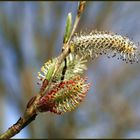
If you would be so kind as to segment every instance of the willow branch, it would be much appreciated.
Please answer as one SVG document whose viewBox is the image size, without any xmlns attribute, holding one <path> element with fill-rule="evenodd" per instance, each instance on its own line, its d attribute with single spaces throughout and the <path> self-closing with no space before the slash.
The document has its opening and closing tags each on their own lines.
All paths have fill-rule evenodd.
<svg viewBox="0 0 140 140">
<path fill-rule="evenodd" d="M 36 95 L 34 98 L 33 96 L 29 102 L 28 101 L 27 107 L 23 116 L 24 117 L 20 117 L 18 121 L 12 126 L 4 133 L 0 136 L 0 139 L 8 139 L 14 136 L 20 132 L 20 131 L 34 120 L 35 120 L 35 119 L 37 115 L 35 108 L 33 104 L 33 103 L 36 99 L 36 101 L 39 99 L 40 95 L 39 93 L 37 98 Z"/>
<path fill-rule="evenodd" d="M 44 96 L 49 87 L 50 87 L 51 83 L 52 80 L 55 75 L 61 64 L 65 59 L 70 52 L 69 43 L 71 39 L 71 38 L 73 35 L 79 22 L 81 15 L 83 12 L 85 5 L 86 2 L 84 1 L 80 1 L 79 4 L 77 11 L 77 15 L 75 20 L 73 28 L 69 36 L 68 40 L 64 43 L 62 49 L 63 47 L 63 50 L 59 57 L 58 56 L 58 60 L 55 66 L 54 71 L 49 81 L 48 82 L 47 87 L 46 85 L 45 90 L 40 89 L 40 91 L 38 95 L 34 97 L 31 98 L 28 103 L 25 112 L 21 118 L 20 116 L 20 119 L 4 133 L 0 136 L 0 139 L 8 139 L 14 136 L 19 133 L 22 129 L 28 125 L 34 120 L 35 120 L 35 119 L 37 115 L 36 107 L 35 105 L 39 100 L 42 96 Z"/>
<path fill-rule="evenodd" d="M 68 40 L 66 43 L 64 43 L 62 48 L 63 50 L 61 54 L 58 58 L 57 62 L 55 66 L 54 71 L 51 78 L 49 82 L 49 86 L 47 86 L 43 93 L 43 95 L 44 95 L 50 86 L 51 82 L 58 70 L 61 64 L 68 55 L 70 52 L 70 48 L 69 43 L 74 33 L 79 22 L 81 16 L 83 12 L 85 7 L 86 1 L 80 1 L 78 6 L 77 13 L 74 24 L 72 31 Z"/>
<path fill-rule="evenodd" d="M 58 59 L 58 62 L 57 63 L 53 74 L 52 77 L 53 78 L 59 68 L 59 67 L 63 61 L 69 53 L 69 48 L 70 50 L 69 46 L 70 48 L 69 43 L 70 41 L 72 36 L 73 36 L 74 33 L 76 29 L 80 19 L 82 13 L 83 13 L 85 6 L 86 1 L 80 1 L 79 4 L 77 11 L 77 15 L 75 20 L 73 28 L 69 38 L 67 42 L 63 44 L 63 47 L 62 47 L 64 50 Z"/>
</svg>

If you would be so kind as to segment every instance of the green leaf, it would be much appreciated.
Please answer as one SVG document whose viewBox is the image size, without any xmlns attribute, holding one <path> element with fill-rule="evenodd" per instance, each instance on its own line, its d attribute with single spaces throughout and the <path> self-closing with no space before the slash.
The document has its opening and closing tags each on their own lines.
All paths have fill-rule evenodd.
<svg viewBox="0 0 140 140">
<path fill-rule="evenodd" d="M 66 24 L 65 32 L 64 37 L 63 43 L 67 43 L 67 42 L 69 38 L 71 33 L 72 19 L 72 14 L 70 13 L 68 13 Z"/>
<path fill-rule="evenodd" d="M 47 80 L 49 81 L 51 78 L 55 68 L 55 65 L 52 65 L 48 70 L 46 77 Z"/>
</svg>

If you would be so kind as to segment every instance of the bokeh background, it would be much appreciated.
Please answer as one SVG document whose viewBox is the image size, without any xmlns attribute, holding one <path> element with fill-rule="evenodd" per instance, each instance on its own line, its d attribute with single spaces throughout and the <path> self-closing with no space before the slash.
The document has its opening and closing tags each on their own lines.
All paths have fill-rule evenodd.
<svg viewBox="0 0 140 140">
<path fill-rule="evenodd" d="M 76 15 L 76 11 L 78 2 L 53 2 L 0 2 L 0 133 L 4 132 L 13 124 L 17 121 L 22 114 L 29 99 L 39 91 L 39 88 L 37 84 L 37 72 L 40 71 L 40 67 L 49 59 L 59 55 L 61 51 L 63 36 L 65 28 L 66 19 L 68 12 L 72 12 L 73 18 L 74 19 Z M 39 115 L 34 122 L 24 129 L 17 135 L 13 138 L 140 138 L 140 64 L 128 64 L 115 58 L 109 59 L 105 56 L 101 56 L 95 60 L 91 60 L 88 65 L 88 70 L 85 74 L 92 85 L 88 94 L 83 103 L 74 111 L 61 116 L 49 113 L 43 113 Z M 126 35 L 137 44 L 140 40 L 140 2 L 113 2 L 97 1 L 95 2 L 87 2 L 86 8 L 83 14 L 77 29 L 76 32 L 95 30 L 93 29 L 112 31 L 122 35 Z"/>
</svg>

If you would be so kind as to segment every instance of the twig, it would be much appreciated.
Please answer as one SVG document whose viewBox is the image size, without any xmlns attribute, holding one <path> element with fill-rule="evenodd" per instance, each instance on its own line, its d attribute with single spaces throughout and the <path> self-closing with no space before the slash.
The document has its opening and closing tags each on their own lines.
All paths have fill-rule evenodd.
<svg viewBox="0 0 140 140">
<path fill-rule="evenodd" d="M 68 45 L 71 39 L 71 38 L 73 35 L 76 29 L 78 24 L 81 17 L 81 15 L 83 12 L 85 7 L 86 1 L 80 1 L 77 12 L 77 14 L 74 24 L 71 34 L 67 43 L 67 45 Z"/>
<path fill-rule="evenodd" d="M 8 139 L 14 136 L 20 132 L 20 131 L 34 120 L 35 120 L 35 119 L 37 115 L 36 107 L 35 105 L 39 100 L 42 96 L 44 96 L 48 88 L 50 87 L 51 83 L 52 80 L 55 75 L 61 64 L 69 53 L 70 53 L 69 49 L 69 45 L 68 45 L 74 33 L 80 19 L 80 18 L 85 6 L 85 1 L 80 1 L 79 4 L 77 11 L 77 14 L 72 31 L 70 34 L 70 35 L 66 43 L 63 44 L 63 51 L 58 58 L 58 60 L 55 66 L 54 71 L 46 86 L 45 85 L 45 90 L 40 90 L 39 94 L 37 96 L 30 98 L 32 99 L 28 102 L 27 107 L 23 116 L 24 117 L 22 117 L 11 127 L 4 133 L 0 136 L 0 139 Z"/>
<path fill-rule="evenodd" d="M 64 40 L 62 50 L 62 53 L 64 49 L 68 49 L 67 50 L 66 54 L 68 55 L 68 53 L 70 53 L 69 43 L 76 29 L 80 19 L 82 13 L 83 13 L 85 6 L 86 1 L 80 1 L 77 11 L 77 13 L 74 24 L 72 31 L 70 35 L 68 35 L 70 37 L 66 40 Z M 65 65 L 62 72 L 62 80 L 63 80 L 65 72 L 66 72 L 67 65 L 67 61 L 65 56 L 64 61 L 65 61 Z M 67 34 L 65 33 L 64 39 L 67 37 Z M 70 31 L 70 28 L 71 24 L 70 26 L 68 21 L 69 28 L 68 28 Z M 67 30 L 67 26 L 66 24 L 66 28 Z M 56 70 L 58 69 L 57 67 Z"/>
<path fill-rule="evenodd" d="M 79 4 L 77 11 L 77 14 L 74 24 L 72 31 L 68 40 L 67 43 L 64 43 L 62 48 L 63 50 L 63 51 L 59 57 L 58 56 L 58 60 L 55 66 L 54 71 L 50 80 L 49 79 L 49 84 L 44 91 L 43 94 L 44 95 L 47 91 L 50 86 L 51 82 L 59 68 L 61 64 L 69 53 L 70 53 L 70 48 L 69 43 L 71 39 L 71 38 L 73 35 L 79 22 L 82 12 L 83 13 L 85 6 L 86 1 L 80 1 Z"/>
</svg>

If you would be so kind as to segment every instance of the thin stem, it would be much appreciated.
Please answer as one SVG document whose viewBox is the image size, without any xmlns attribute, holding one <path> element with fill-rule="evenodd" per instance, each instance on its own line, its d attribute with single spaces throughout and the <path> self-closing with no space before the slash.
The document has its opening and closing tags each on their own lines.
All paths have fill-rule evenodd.
<svg viewBox="0 0 140 140">
<path fill-rule="evenodd" d="M 38 95 L 31 98 L 28 103 L 26 107 L 25 114 L 24 112 L 23 117 L 19 117 L 21 118 L 12 126 L 4 133 L 0 136 L 0 139 L 8 139 L 14 136 L 19 133 L 22 129 L 28 125 L 34 120 L 35 120 L 35 119 L 37 115 L 35 105 L 34 106 L 35 102 L 36 102 L 40 99 L 41 95 L 39 93 Z"/>
<path fill-rule="evenodd" d="M 35 114 L 33 115 L 26 120 L 24 118 L 20 118 L 17 122 L 4 133 L 0 136 L 0 139 L 8 139 L 14 136 L 20 132 L 20 131 L 34 120 L 35 120 L 35 119 L 37 115 L 38 114 Z"/>
<path fill-rule="evenodd" d="M 68 51 L 70 46 L 68 45 L 75 31 L 80 20 L 81 15 L 84 10 L 86 1 L 80 1 L 77 11 L 77 13 L 74 24 L 72 31 L 67 42 L 66 43 L 64 42 L 62 49 L 62 53 L 66 46 L 68 49 Z M 60 80 L 63 80 L 66 70 L 67 66 L 66 56 L 64 59 L 65 63 L 65 65 L 62 72 L 62 79 Z M 70 54 L 70 51 L 69 52 Z"/>
<path fill-rule="evenodd" d="M 85 7 L 86 1 L 80 1 L 79 4 L 77 11 L 77 14 L 74 24 L 72 31 L 68 40 L 67 43 L 64 43 L 62 48 L 63 50 L 61 54 L 58 58 L 58 60 L 55 66 L 54 71 L 52 75 L 48 85 L 44 91 L 43 94 L 44 96 L 50 86 L 51 82 L 58 70 L 61 64 L 68 55 L 70 52 L 70 48 L 69 43 L 71 39 L 71 38 L 73 35 L 79 22 L 81 16 L 83 12 Z"/>
<path fill-rule="evenodd" d="M 0 136 L 0 139 L 8 139 L 14 136 L 20 132 L 20 131 L 34 120 L 35 120 L 35 119 L 37 115 L 36 110 L 37 112 L 35 104 L 38 102 L 41 97 L 45 95 L 46 92 L 51 84 L 51 82 L 56 73 L 59 68 L 61 64 L 69 53 L 70 53 L 69 44 L 70 40 L 74 33 L 80 19 L 80 18 L 85 6 L 85 1 L 80 1 L 79 6 L 77 10 L 77 14 L 72 31 L 66 44 L 65 42 L 63 45 L 64 50 L 63 51 L 58 58 L 58 60 L 55 66 L 54 72 L 53 73 L 49 81 L 47 82 L 49 82 L 43 91 L 41 89 L 38 95 L 34 98 L 34 97 L 30 99 L 27 105 L 27 107 L 23 116 L 24 117 L 22 117 L 11 127 L 4 133 Z"/>
</svg>

